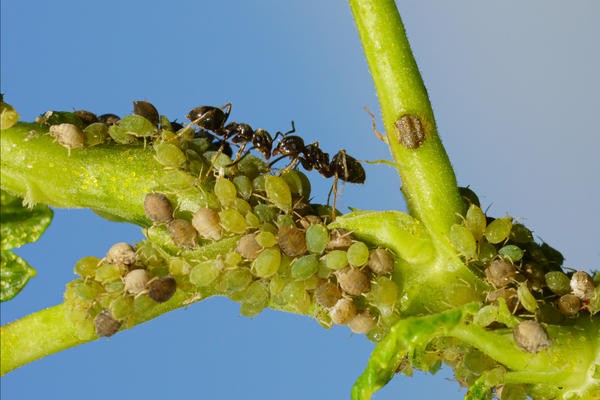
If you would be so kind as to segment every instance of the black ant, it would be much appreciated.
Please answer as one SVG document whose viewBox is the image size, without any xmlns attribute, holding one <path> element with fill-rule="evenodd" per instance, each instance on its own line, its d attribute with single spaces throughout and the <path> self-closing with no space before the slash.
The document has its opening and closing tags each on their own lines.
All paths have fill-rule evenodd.
<svg viewBox="0 0 600 400">
<path fill-rule="evenodd" d="M 287 136 L 285 133 L 283 138 L 272 152 L 273 156 L 278 154 L 282 155 L 269 164 L 270 167 L 276 162 L 285 157 L 290 157 L 292 161 L 282 170 L 286 171 L 292 168 L 299 162 L 308 171 L 314 169 L 326 178 L 334 177 L 334 182 L 332 188 L 334 195 L 334 199 L 332 209 L 332 220 L 335 216 L 335 206 L 337 198 L 337 187 L 338 179 L 352 183 L 364 183 L 366 176 L 365 172 L 361 164 L 357 160 L 346 153 L 345 150 L 340 150 L 329 163 L 329 154 L 323 151 L 319 146 L 318 141 L 306 146 L 302 138 L 298 136 Z"/>
</svg>

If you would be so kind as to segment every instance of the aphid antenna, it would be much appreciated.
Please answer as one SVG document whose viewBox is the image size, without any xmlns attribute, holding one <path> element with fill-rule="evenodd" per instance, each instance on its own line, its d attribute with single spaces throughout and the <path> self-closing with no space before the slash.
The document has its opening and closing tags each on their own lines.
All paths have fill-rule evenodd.
<svg viewBox="0 0 600 400">
<path fill-rule="evenodd" d="M 380 133 L 377 128 L 377 124 L 375 115 L 371 112 L 369 108 L 365 105 L 363 108 L 369 115 L 372 121 L 372 128 L 377 138 L 387 144 L 389 144 L 389 140 L 388 140 L 387 136 Z"/>
</svg>

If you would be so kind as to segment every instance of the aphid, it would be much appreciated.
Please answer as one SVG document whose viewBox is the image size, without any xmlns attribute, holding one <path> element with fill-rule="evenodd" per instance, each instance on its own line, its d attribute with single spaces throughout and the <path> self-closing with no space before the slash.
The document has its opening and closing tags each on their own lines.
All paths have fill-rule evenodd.
<svg viewBox="0 0 600 400">
<path fill-rule="evenodd" d="M 459 224 L 455 224 L 451 226 L 449 234 L 449 238 L 452 244 L 457 251 L 464 257 L 469 260 L 474 258 L 477 250 L 477 244 L 474 236 L 470 230 L 465 226 Z"/>
<path fill-rule="evenodd" d="M 286 181 L 280 176 L 264 175 L 265 189 L 268 199 L 277 207 L 285 212 L 291 211 L 292 207 L 292 195 L 289 187 Z"/>
<path fill-rule="evenodd" d="M 331 270 L 339 270 L 346 267 L 348 264 L 347 253 L 343 250 L 331 250 L 326 254 L 324 259 L 326 267 Z"/>
<path fill-rule="evenodd" d="M 136 295 L 142 293 L 146 291 L 146 286 L 150 278 L 150 277 L 147 271 L 143 269 L 134 269 L 127 274 L 124 278 L 124 287 L 126 291 L 132 294 Z"/>
<path fill-rule="evenodd" d="M 248 228 L 248 225 L 244 217 L 237 209 L 228 208 L 219 212 L 219 216 L 221 223 L 222 228 L 226 231 L 237 234 L 241 234 L 245 233 Z"/>
<path fill-rule="evenodd" d="M 354 267 L 361 267 L 367 264 L 369 257 L 369 250 L 367 246 L 362 242 L 357 241 L 350 246 L 347 251 L 347 256 L 349 264 Z"/>
<path fill-rule="evenodd" d="M 370 251 L 367 265 L 373 272 L 379 275 L 383 275 L 391 273 L 393 271 L 394 263 L 394 259 L 390 253 L 386 250 L 382 248 L 378 248 Z"/>
<path fill-rule="evenodd" d="M 120 117 L 114 114 L 108 113 L 107 114 L 103 114 L 98 117 L 99 121 L 106 124 L 107 125 L 115 125 L 120 121 Z"/>
<path fill-rule="evenodd" d="M 255 260 L 262 249 L 260 244 L 257 241 L 254 232 L 243 236 L 240 238 L 236 247 L 236 252 L 246 259 L 251 260 Z"/>
<path fill-rule="evenodd" d="M 306 280 L 312 277 L 317 273 L 319 266 L 319 262 L 316 255 L 311 254 L 309 255 L 303 256 L 294 260 L 291 270 L 291 275 L 293 279 L 302 280 Z"/>
<path fill-rule="evenodd" d="M 400 117 L 394 124 L 397 141 L 403 146 L 409 149 L 416 149 L 421 146 L 425 139 L 425 132 L 419 118 L 414 115 L 407 114 Z"/>
<path fill-rule="evenodd" d="M 571 294 L 566 294 L 561 296 L 557 302 L 558 308 L 560 312 L 566 316 L 572 317 L 577 315 L 581 307 L 581 302 L 580 298 L 575 295 Z"/>
<path fill-rule="evenodd" d="M 153 125 L 158 126 L 160 119 L 159 113 L 158 112 L 154 105 L 146 101 L 133 101 L 133 110 L 134 114 L 141 116 L 145 118 L 153 124 Z"/>
<path fill-rule="evenodd" d="M 218 277 L 221 271 L 220 264 L 211 260 L 210 261 L 206 261 L 199 264 L 192 269 L 189 275 L 189 279 L 192 284 L 196 286 L 202 287 L 207 286 L 213 283 Z"/>
<path fill-rule="evenodd" d="M 360 295 L 370 291 L 371 287 L 369 274 L 363 270 L 350 267 L 343 268 L 335 273 L 339 284 L 343 291 L 351 295 Z"/>
<path fill-rule="evenodd" d="M 305 234 L 302 230 L 294 227 L 282 226 L 279 230 L 277 235 L 278 239 L 278 243 L 283 253 L 291 257 L 297 257 L 305 254 L 307 250 Z"/>
<path fill-rule="evenodd" d="M 282 259 L 281 254 L 278 248 L 274 247 L 265 249 L 257 256 L 252 265 L 251 269 L 254 275 L 260 278 L 267 278 L 272 276 L 277 273 L 280 268 Z"/>
<path fill-rule="evenodd" d="M 78 116 L 82 122 L 84 128 L 90 125 L 99 121 L 98 117 L 93 113 L 89 111 L 85 110 L 76 110 L 75 109 L 74 114 Z"/>
<path fill-rule="evenodd" d="M 317 303 L 324 307 L 328 308 L 333 307 L 342 296 L 342 293 L 338 285 L 332 282 L 327 281 L 318 286 L 315 292 L 315 299 Z"/>
<path fill-rule="evenodd" d="M 534 262 L 528 262 L 520 268 L 522 272 L 526 277 L 529 288 L 535 291 L 541 292 L 545 285 L 545 275 L 544 270 L 542 266 Z M 508 247 L 507 245 L 503 247 Z"/>
<path fill-rule="evenodd" d="M 223 128 L 225 123 L 229 116 L 232 107 L 232 103 L 228 103 L 219 108 L 210 106 L 200 106 L 193 109 L 187 114 L 186 118 L 190 120 L 192 124 L 196 125 L 200 128 L 209 130 L 215 132 L 215 133 Z M 223 110 L 227 109 L 227 111 Z"/>
<path fill-rule="evenodd" d="M 175 279 L 169 276 L 166 276 L 150 281 L 148 285 L 148 296 L 158 303 L 162 303 L 168 301 L 174 294 L 176 290 L 177 285 Z"/>
<path fill-rule="evenodd" d="M 498 288 L 507 286 L 515 280 L 517 273 L 515 266 L 509 262 L 502 259 L 496 259 L 491 262 L 489 266 L 486 267 L 485 272 L 486 279 L 493 285 Z"/>
<path fill-rule="evenodd" d="M 346 325 L 353 319 L 357 312 L 356 307 L 352 299 L 344 297 L 337 301 L 335 305 L 330 309 L 330 315 L 332 320 L 335 324 L 342 325 Z"/>
<path fill-rule="evenodd" d="M 527 320 L 521 322 L 513 331 L 513 338 L 518 345 L 529 353 L 535 353 L 545 349 L 551 346 L 552 342 L 543 327 L 537 322 L 533 320 Z"/>
<path fill-rule="evenodd" d="M 537 301 L 530 291 L 526 282 L 522 282 L 519 286 L 517 290 L 518 299 L 520 304 L 528 311 L 534 314 L 539 308 Z"/>
<path fill-rule="evenodd" d="M 145 196 L 144 203 L 144 208 L 146 216 L 154 222 L 161 223 L 166 223 L 170 222 L 173 218 L 173 208 L 169 200 L 165 195 L 158 193 L 149 193 Z"/>
<path fill-rule="evenodd" d="M 105 257 L 105 261 L 110 264 L 123 265 L 129 266 L 135 263 L 137 258 L 136 253 L 132 246 L 124 242 L 120 242 L 113 245 L 108 251 Z"/>
<path fill-rule="evenodd" d="M 323 225 L 319 223 L 315 223 L 313 220 L 313 224 L 310 224 L 306 230 L 305 237 L 306 235 L 306 242 L 308 251 L 312 253 L 318 254 L 322 254 L 326 247 L 329 241 L 329 236 L 327 228 Z M 318 217 L 314 216 L 313 217 L 318 219 Z"/>
<path fill-rule="evenodd" d="M 369 310 L 365 310 L 355 315 L 353 319 L 347 324 L 352 332 L 358 334 L 365 334 L 372 330 L 376 323 L 376 318 Z"/>
<path fill-rule="evenodd" d="M 96 332 L 99 337 L 109 337 L 115 334 L 119 330 L 121 326 L 121 322 L 114 318 L 111 311 L 107 309 L 103 309 L 94 319 L 94 324 Z"/>
<path fill-rule="evenodd" d="M 341 228 L 335 228 L 329 231 L 330 240 L 327 245 L 327 250 L 334 250 L 338 249 L 345 250 L 352 244 L 353 240 L 352 233 L 348 231 Z"/>
<path fill-rule="evenodd" d="M 579 298 L 585 301 L 591 299 L 594 295 L 594 290 L 595 288 L 593 279 L 587 272 L 583 271 L 577 271 L 572 275 L 570 283 L 571 289 L 573 294 Z"/>
<path fill-rule="evenodd" d="M 566 274 L 561 271 L 551 271 L 545 274 L 545 282 L 548 287 L 554 294 L 559 295 L 565 295 L 571 291 L 570 282 L 570 278 Z"/>
<path fill-rule="evenodd" d="M 493 244 L 497 244 L 502 242 L 506 240 L 509 236 L 512 226 L 512 217 L 502 217 L 504 218 L 499 218 L 492 221 L 488 224 L 485 230 L 484 235 L 488 242 Z"/>
<path fill-rule="evenodd" d="M 174 219 L 167 224 L 169 234 L 174 244 L 180 247 L 187 248 L 192 248 L 196 246 L 196 244 L 198 233 L 194 227 L 189 221 L 181 219 Z"/>
<path fill-rule="evenodd" d="M 518 294 L 516 288 L 500 288 L 489 293 L 486 297 L 486 301 L 490 303 L 497 303 L 497 298 L 503 298 L 509 310 L 514 312 L 519 304 Z"/>
<path fill-rule="evenodd" d="M 196 230 L 197 230 L 201 237 L 206 238 L 212 240 L 219 240 L 222 236 L 221 232 L 220 219 L 219 215 L 217 211 L 210 208 L 200 208 L 194 215 L 192 219 L 192 224 Z"/>
<path fill-rule="evenodd" d="M 83 132 L 80 128 L 73 124 L 67 123 L 61 123 L 63 124 L 54 125 L 50 126 L 49 131 L 50 135 L 54 137 L 60 145 L 68 149 L 69 156 L 71 149 L 82 148 L 84 145 L 84 136 Z"/>
</svg>

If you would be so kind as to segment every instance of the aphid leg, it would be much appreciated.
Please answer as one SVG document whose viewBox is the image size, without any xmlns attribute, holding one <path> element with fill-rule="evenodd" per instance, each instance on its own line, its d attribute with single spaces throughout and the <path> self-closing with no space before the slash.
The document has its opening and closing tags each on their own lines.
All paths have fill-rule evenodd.
<svg viewBox="0 0 600 400">
<path fill-rule="evenodd" d="M 365 111 L 369 114 L 372 120 L 372 124 L 373 130 L 378 139 L 379 139 L 384 142 L 384 143 L 389 144 L 389 142 L 386 136 L 380 133 L 377 128 L 376 119 L 375 115 L 371 112 L 367 106 L 364 106 Z"/>
</svg>

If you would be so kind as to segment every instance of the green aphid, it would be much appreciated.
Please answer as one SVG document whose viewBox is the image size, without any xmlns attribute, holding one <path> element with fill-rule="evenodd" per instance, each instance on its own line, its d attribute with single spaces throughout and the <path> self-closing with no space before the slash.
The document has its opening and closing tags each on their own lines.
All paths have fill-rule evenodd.
<svg viewBox="0 0 600 400">
<path fill-rule="evenodd" d="M 522 258 L 524 254 L 524 250 L 515 245 L 505 245 L 497 251 L 500 256 L 509 260 L 513 263 L 519 262 Z"/>
<path fill-rule="evenodd" d="M 97 122 L 89 125 L 83 129 L 84 140 L 84 144 L 86 147 L 90 147 L 98 145 L 104 143 L 108 140 L 109 136 L 108 127 L 105 123 Z"/>
<path fill-rule="evenodd" d="M 270 205 L 263 203 L 258 203 L 254 208 L 254 214 L 257 215 L 261 222 L 265 223 L 269 223 L 274 221 L 278 214 L 278 210 Z"/>
<path fill-rule="evenodd" d="M 479 245 L 478 254 L 478 258 L 481 262 L 486 263 L 488 263 L 492 261 L 497 255 L 497 250 L 495 246 L 490 243 L 486 241 L 482 241 Z"/>
<path fill-rule="evenodd" d="M 493 220 L 486 228 L 484 235 L 486 237 L 487 241 L 493 244 L 497 244 L 507 240 L 511 231 L 512 225 L 512 217 L 504 217 Z"/>
<path fill-rule="evenodd" d="M 114 125 L 109 126 L 108 131 L 109 136 L 117 143 L 126 145 L 135 143 L 137 140 L 137 138 L 119 125 Z"/>
<path fill-rule="evenodd" d="M 80 276 L 84 278 L 94 277 L 96 270 L 100 264 L 101 260 L 99 258 L 91 256 L 87 256 L 78 260 L 74 268 L 74 272 Z"/>
<path fill-rule="evenodd" d="M 133 313 L 134 309 L 133 302 L 133 298 L 130 296 L 120 296 L 115 299 L 110 305 L 110 309 L 114 318 L 118 320 L 122 320 L 126 318 Z"/>
<path fill-rule="evenodd" d="M 254 275 L 260 278 L 267 278 L 275 275 L 278 271 L 281 265 L 281 254 L 278 248 L 274 247 L 264 249 L 257 257 L 254 261 L 252 265 L 252 271 Z"/>
<path fill-rule="evenodd" d="M 236 187 L 233 182 L 223 177 L 217 177 L 214 187 L 214 192 L 220 202 L 224 206 L 228 206 L 233 203 L 237 196 L 237 191 Z"/>
<path fill-rule="evenodd" d="M 0 104 L 0 129 L 4 130 L 5 129 L 9 129 L 17 123 L 20 116 L 16 111 L 12 105 L 2 102 Z"/>
<path fill-rule="evenodd" d="M 295 196 L 304 198 L 305 200 L 309 200 L 310 196 L 311 188 L 310 182 L 305 174 L 297 170 L 291 170 L 282 174 L 281 176 L 287 184 L 291 193 Z"/>
<path fill-rule="evenodd" d="M 221 272 L 221 269 L 216 261 L 210 260 L 197 264 L 191 271 L 189 275 L 189 279 L 192 284 L 199 287 L 205 287 L 211 285 L 219 276 Z"/>
<path fill-rule="evenodd" d="M 517 290 L 518 298 L 521 305 L 528 311 L 534 314 L 538 308 L 538 304 L 535 298 L 531 293 L 528 287 L 527 282 L 522 282 L 519 286 Z"/>
<path fill-rule="evenodd" d="M 243 290 L 253 281 L 253 276 L 249 269 L 245 268 L 235 268 L 237 269 L 225 270 L 222 275 L 218 286 L 225 292 L 228 293 L 238 292 Z"/>
<path fill-rule="evenodd" d="M 292 265 L 291 274 L 293 279 L 302 280 L 306 280 L 314 276 L 318 270 L 319 266 L 319 262 L 317 256 L 312 254 L 295 259 Z"/>
<path fill-rule="evenodd" d="M 186 156 L 182 150 L 177 146 L 173 144 L 169 143 L 159 143 L 154 145 L 154 149 L 156 153 L 156 159 L 159 163 L 165 167 L 170 168 L 176 169 L 181 167 L 187 160 Z"/>
<path fill-rule="evenodd" d="M 306 238 L 306 245 L 309 252 L 317 254 L 322 254 L 326 248 L 329 241 L 329 233 L 327 229 L 324 225 L 320 224 L 313 224 L 308 227 L 305 234 Z"/>
<path fill-rule="evenodd" d="M 371 289 L 367 297 L 369 301 L 373 306 L 377 307 L 384 318 L 390 317 L 393 313 L 396 305 L 399 293 L 399 287 L 395 282 L 388 278 L 381 276 L 372 281 Z"/>
<path fill-rule="evenodd" d="M 471 204 L 468 209 L 466 214 L 465 221 L 465 225 L 467 229 L 471 232 L 476 241 L 480 241 L 484 234 L 487 224 L 486 217 L 484 213 L 481 208 L 474 204 Z"/>
<path fill-rule="evenodd" d="M 475 238 L 473 234 L 466 226 L 455 224 L 451 226 L 449 234 L 450 240 L 455 249 L 464 257 L 468 260 L 473 259 L 475 256 L 477 248 L 477 244 Z"/>
<path fill-rule="evenodd" d="M 245 214 L 245 219 L 248 225 L 251 229 L 256 229 L 260 227 L 261 223 L 259 217 L 255 214 L 251 212 L 249 212 Z"/>
<path fill-rule="evenodd" d="M 281 293 L 282 298 L 285 304 L 291 307 L 296 311 L 301 314 L 307 314 L 311 307 L 312 303 L 311 298 L 309 294 L 305 289 L 304 285 L 302 281 L 294 281 L 287 283 Z"/>
<path fill-rule="evenodd" d="M 261 230 L 255 236 L 255 238 L 258 244 L 265 248 L 271 247 L 276 245 L 277 243 L 277 238 L 272 232 Z"/>
<path fill-rule="evenodd" d="M 120 120 L 119 125 L 127 134 L 132 135 L 136 137 L 148 138 L 154 136 L 157 132 L 155 125 L 147 119 L 139 115 L 133 114 L 125 117 Z"/>
<path fill-rule="evenodd" d="M 346 251 L 340 250 L 332 250 L 325 255 L 325 263 L 328 269 L 333 270 L 340 270 L 348 265 L 348 260 Z"/>
<path fill-rule="evenodd" d="M 245 233 L 248 228 L 248 224 L 245 219 L 240 212 L 231 208 L 226 209 L 218 213 L 220 219 L 220 223 L 223 229 L 226 231 L 237 234 L 241 234 Z"/>
<path fill-rule="evenodd" d="M 369 250 L 367 246 L 362 242 L 355 242 L 347 249 L 347 258 L 350 265 L 354 267 L 361 267 L 367 264 L 369 257 Z"/>
<path fill-rule="evenodd" d="M 257 280 L 252 282 L 244 292 L 244 296 L 243 303 L 250 305 L 259 306 L 265 308 L 268 304 L 270 295 L 268 286 L 266 282 L 259 280 Z"/>
<path fill-rule="evenodd" d="M 247 215 L 247 214 L 252 212 L 252 208 L 250 204 L 247 201 L 240 198 L 236 198 L 233 202 L 234 203 L 231 203 L 232 207 L 239 211 L 242 215 Z"/>
<path fill-rule="evenodd" d="M 95 300 L 100 294 L 104 292 L 104 289 L 99 283 L 92 280 L 76 280 L 72 283 L 77 292 L 80 297 L 85 300 Z"/>
<path fill-rule="evenodd" d="M 237 190 L 237 192 L 241 198 L 247 200 L 251 197 L 253 189 L 252 182 L 247 176 L 243 175 L 238 175 L 233 178 L 233 183 Z"/>
<path fill-rule="evenodd" d="M 285 180 L 281 177 L 269 175 L 264 175 L 265 183 L 265 190 L 268 198 L 273 204 L 286 213 L 291 211 L 292 207 L 292 196 L 290 188 Z"/>
<path fill-rule="evenodd" d="M 113 264 L 103 264 L 96 269 L 95 274 L 95 280 L 104 284 L 116 280 L 120 280 L 124 273 L 126 268 L 125 267 Z"/>
</svg>

